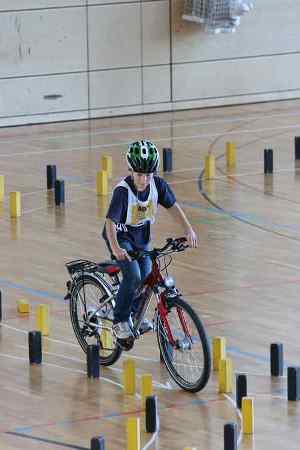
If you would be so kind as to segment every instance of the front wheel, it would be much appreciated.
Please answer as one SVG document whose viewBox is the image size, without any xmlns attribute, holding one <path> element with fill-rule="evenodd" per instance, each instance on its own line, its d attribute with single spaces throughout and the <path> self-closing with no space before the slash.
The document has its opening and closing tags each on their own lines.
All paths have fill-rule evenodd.
<svg viewBox="0 0 300 450">
<path fill-rule="evenodd" d="M 211 366 L 211 357 L 209 343 L 202 323 L 198 316 L 189 304 L 181 298 L 178 297 L 166 300 L 167 313 L 166 317 L 157 316 L 157 339 L 161 354 L 167 369 L 171 376 L 178 385 L 185 390 L 192 392 L 197 392 L 203 389 L 206 385 L 210 376 Z"/>
</svg>

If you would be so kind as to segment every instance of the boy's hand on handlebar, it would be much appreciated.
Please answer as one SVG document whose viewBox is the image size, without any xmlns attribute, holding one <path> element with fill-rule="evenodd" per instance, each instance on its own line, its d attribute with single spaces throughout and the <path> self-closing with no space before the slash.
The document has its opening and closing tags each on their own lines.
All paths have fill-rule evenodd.
<svg viewBox="0 0 300 450">
<path fill-rule="evenodd" d="M 197 236 L 196 234 L 192 228 L 191 228 L 187 231 L 186 236 L 187 242 L 189 246 L 193 248 L 197 248 L 198 246 L 198 241 Z"/>
<path fill-rule="evenodd" d="M 117 260 L 126 260 L 131 261 L 131 257 L 129 255 L 126 250 L 120 247 L 119 248 L 115 248 L 113 249 L 113 253 Z"/>
</svg>

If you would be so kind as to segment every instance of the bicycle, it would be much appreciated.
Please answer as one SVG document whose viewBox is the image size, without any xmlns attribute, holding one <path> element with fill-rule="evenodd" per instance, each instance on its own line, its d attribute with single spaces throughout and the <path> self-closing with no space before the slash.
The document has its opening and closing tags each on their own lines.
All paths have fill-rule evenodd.
<svg viewBox="0 0 300 450">
<path fill-rule="evenodd" d="M 138 259 L 146 255 L 151 256 L 152 264 L 152 271 L 144 281 L 137 295 L 143 297 L 134 321 L 131 321 L 132 337 L 128 339 L 125 348 L 121 347 L 112 330 L 113 311 L 116 296 L 120 282 L 120 269 L 115 261 L 97 263 L 86 260 L 79 260 L 68 262 L 66 266 L 71 278 L 67 283 L 68 292 L 65 298 L 70 299 L 70 313 L 72 325 L 78 341 L 85 353 L 88 345 L 96 342 L 99 348 L 100 365 L 108 366 L 116 362 L 120 357 L 123 350 L 130 350 L 133 346 L 135 341 L 140 337 L 139 329 L 154 294 L 156 304 L 153 322 L 161 355 L 167 369 L 174 381 L 183 389 L 192 392 L 197 392 L 204 388 L 208 381 L 211 369 L 211 357 L 209 344 L 204 327 L 199 317 L 193 309 L 182 297 L 167 269 L 172 260 L 171 253 L 184 251 L 188 246 L 185 238 L 168 238 L 165 246 L 148 251 L 132 252 L 130 257 Z M 160 264 L 162 258 L 165 264 Z M 161 273 L 166 271 L 166 277 Z"/>
</svg>

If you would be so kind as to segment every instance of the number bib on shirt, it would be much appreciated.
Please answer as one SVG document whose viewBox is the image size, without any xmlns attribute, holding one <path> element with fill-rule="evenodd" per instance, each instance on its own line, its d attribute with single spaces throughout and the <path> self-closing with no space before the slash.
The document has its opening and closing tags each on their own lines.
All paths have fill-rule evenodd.
<svg viewBox="0 0 300 450">
<path fill-rule="evenodd" d="M 150 183 L 150 189 L 148 197 L 146 201 L 140 201 L 137 197 L 133 192 L 130 187 L 124 179 L 115 187 L 126 187 L 128 194 L 128 204 L 126 220 L 125 225 L 135 226 L 138 227 L 143 225 L 147 222 L 154 223 L 157 210 L 158 202 L 158 194 L 154 179 L 152 179 Z"/>
</svg>

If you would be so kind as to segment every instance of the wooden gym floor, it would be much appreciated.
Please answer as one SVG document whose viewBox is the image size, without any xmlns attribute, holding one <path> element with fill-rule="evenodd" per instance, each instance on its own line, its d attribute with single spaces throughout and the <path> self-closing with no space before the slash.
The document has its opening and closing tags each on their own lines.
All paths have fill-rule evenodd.
<svg viewBox="0 0 300 450">
<path fill-rule="evenodd" d="M 213 374 L 205 390 L 195 395 L 183 392 L 171 382 L 160 361 L 154 335 L 148 335 L 137 342 L 132 352 L 124 355 L 114 367 L 103 370 L 101 380 L 88 380 L 85 374 L 85 358 L 73 335 L 68 314 L 68 306 L 63 299 L 67 277 L 64 265 L 68 260 L 80 258 L 103 260 L 108 257 L 100 235 L 109 199 L 95 196 L 95 177 L 101 154 L 112 154 L 114 179 L 110 189 L 125 172 L 124 154 L 127 142 L 144 137 L 152 139 L 160 148 L 172 146 L 174 154 L 174 172 L 166 176 L 200 237 L 200 248 L 176 256 L 171 271 L 184 295 L 203 318 L 209 336 L 225 336 L 227 343 L 227 354 L 233 361 L 234 371 L 248 374 L 248 394 L 254 398 L 255 427 L 254 436 L 239 435 L 239 448 L 243 450 L 291 450 L 299 448 L 299 402 L 287 402 L 286 377 L 270 378 L 269 347 L 272 342 L 283 342 L 286 366 L 300 366 L 299 326 L 300 244 L 300 173 L 294 163 L 294 137 L 300 130 L 300 100 L 120 118 L 0 129 L 0 174 L 6 177 L 6 199 L 0 206 L 0 287 L 3 299 L 3 319 L 0 329 L 0 431 L 0 449 L 88 449 L 92 436 L 105 435 L 107 450 L 126 449 L 125 422 L 130 415 L 142 417 L 139 399 L 126 397 L 122 393 L 120 368 L 124 357 L 134 357 L 140 374 L 151 372 L 154 380 L 154 389 L 159 398 L 161 429 L 155 437 L 142 432 L 142 449 L 181 450 L 185 447 L 209 450 L 223 450 L 223 425 L 228 421 L 242 424 L 234 403 L 235 395 L 218 394 L 217 376 Z M 28 361 L 27 332 L 35 328 L 34 310 L 39 303 L 51 304 L 51 329 L 49 337 L 43 340 L 44 360 L 42 367 L 30 367 Z M 66 203 L 64 208 L 53 206 L 53 194 L 46 191 L 46 164 L 57 164 L 58 175 L 66 183 Z M 154 230 L 154 243 L 163 243 L 166 237 L 182 234 L 168 218 L 168 213 L 162 210 Z M 216 179 L 203 183 L 204 196 L 199 190 L 199 177 L 202 171 L 204 158 L 208 151 L 217 157 Z M 22 191 L 22 218 L 10 220 L 8 206 L 9 191 Z M 237 169 L 228 176 L 224 156 L 226 140 L 237 144 Z M 274 148 L 274 175 L 264 176 L 263 170 L 263 148 Z M 30 316 L 22 316 L 15 311 L 18 298 L 27 298 L 32 306 Z"/>
</svg>

